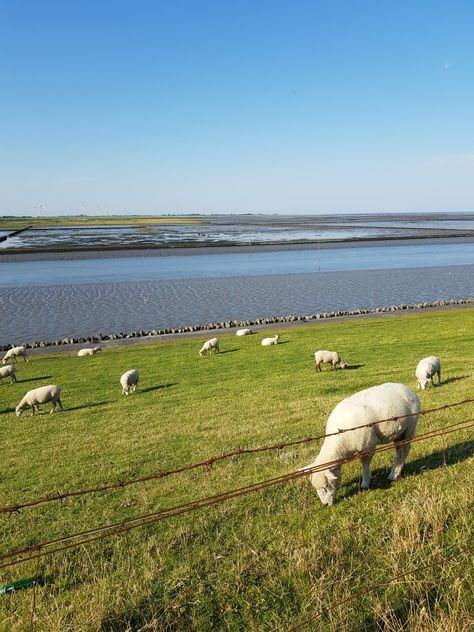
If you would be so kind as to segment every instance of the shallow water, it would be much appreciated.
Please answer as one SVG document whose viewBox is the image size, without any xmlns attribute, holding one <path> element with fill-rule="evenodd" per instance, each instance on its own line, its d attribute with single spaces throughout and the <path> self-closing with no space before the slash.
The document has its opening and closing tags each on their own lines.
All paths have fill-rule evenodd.
<svg viewBox="0 0 474 632">
<path fill-rule="evenodd" d="M 429 267 L 434 264 L 448 266 L 474 264 L 474 247 L 472 243 L 456 243 L 452 244 L 429 244 L 391 245 L 347 248 L 337 248 L 285 251 L 237 253 L 201 255 L 174 255 L 158 257 L 133 257 L 55 261 L 46 261 L 2 263 L 0 267 L 0 287 L 20 287 L 42 285 L 49 285 L 183 279 L 194 278 L 212 278 L 274 274 L 292 274 L 312 272 L 322 272 Z"/>
<path fill-rule="evenodd" d="M 303 314 L 335 310 L 343 310 L 403 303 L 429 302 L 438 299 L 453 299 L 474 296 L 474 265 L 463 266 L 310 273 L 278 274 L 238 277 L 194 278 L 154 281 L 52 285 L 37 286 L 0 288 L 0 299 L 2 306 L 1 344 L 29 342 L 42 339 L 53 340 L 68 336 L 83 336 L 199 324 L 234 319 L 251 319 L 292 314 Z"/>
</svg>

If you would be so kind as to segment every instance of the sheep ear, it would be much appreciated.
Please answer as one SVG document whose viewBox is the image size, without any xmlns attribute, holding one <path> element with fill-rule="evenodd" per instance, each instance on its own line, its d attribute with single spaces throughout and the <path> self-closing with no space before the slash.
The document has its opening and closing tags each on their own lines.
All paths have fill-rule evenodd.
<svg viewBox="0 0 474 632">
<path fill-rule="evenodd" d="M 333 470 L 328 470 L 326 473 L 326 475 L 328 482 L 333 482 L 337 481 L 338 477 L 339 476 L 332 471 Z"/>
</svg>

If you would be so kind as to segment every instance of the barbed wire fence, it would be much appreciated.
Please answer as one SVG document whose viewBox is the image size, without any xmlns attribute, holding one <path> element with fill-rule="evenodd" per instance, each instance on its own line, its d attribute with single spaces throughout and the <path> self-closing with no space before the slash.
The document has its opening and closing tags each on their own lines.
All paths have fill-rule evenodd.
<svg viewBox="0 0 474 632">
<path fill-rule="evenodd" d="M 269 488 L 295 480 L 302 477 L 346 464 L 370 455 L 386 452 L 393 449 L 393 444 L 385 444 L 374 450 L 356 453 L 348 457 L 315 465 L 206 497 L 112 523 L 99 525 L 0 554 L 0 570 L 20 565 L 30 561 L 35 562 L 37 576 L 40 559 L 116 536 L 126 535 L 133 530 L 196 511 L 205 507 L 213 506 Z M 34 508 L 47 503 L 112 490 L 147 481 L 158 480 L 171 475 L 179 474 L 198 468 L 210 468 L 213 464 L 230 458 L 262 452 L 279 450 L 320 440 L 341 434 L 412 416 L 419 413 L 388 418 L 325 434 L 253 448 L 239 448 L 230 452 L 170 470 L 163 470 L 140 477 L 107 483 L 94 487 L 72 491 L 60 492 L 43 497 L 0 507 L 0 513 L 11 515 L 20 513 L 27 508 Z M 445 437 L 453 433 L 474 429 L 474 417 L 420 434 L 409 440 L 395 441 L 396 447 L 424 441 L 438 437 Z M 422 565 L 385 581 L 372 584 L 349 598 L 334 604 L 334 609 L 349 601 L 374 591 L 378 588 L 419 570 Z M 473 398 L 420 411 L 421 416 L 474 402 Z M 30 630 L 34 630 L 36 602 L 36 581 L 33 588 L 30 622 Z M 323 615 L 325 609 L 320 609 L 293 629 L 297 630 Z"/>
</svg>

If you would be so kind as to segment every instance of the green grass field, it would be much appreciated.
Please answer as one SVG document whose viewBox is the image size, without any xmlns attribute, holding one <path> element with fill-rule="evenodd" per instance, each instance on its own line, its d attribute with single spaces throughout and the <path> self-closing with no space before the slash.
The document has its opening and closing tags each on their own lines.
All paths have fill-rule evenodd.
<svg viewBox="0 0 474 632">
<path fill-rule="evenodd" d="M 112 216 L 63 216 L 41 217 L 0 217 L 0 230 L 18 230 L 28 227 L 42 228 L 55 227 L 75 227 L 101 225 L 103 226 L 114 225 L 132 225 L 136 226 L 180 224 L 191 224 L 202 223 L 198 218 L 173 216 L 159 217 L 125 216 Z"/>
<path fill-rule="evenodd" d="M 402 479 L 389 487 L 386 481 L 392 453 L 374 457 L 372 491 L 358 493 L 359 463 L 343 466 L 343 482 L 334 507 L 323 507 L 306 477 L 40 560 L 39 571 L 47 580 L 36 592 L 36 631 L 264 630 L 286 631 L 302 623 L 300 630 L 349 631 L 466 631 L 474 628 L 473 487 L 474 429 L 414 444 Z M 390 380 L 414 387 L 414 370 L 419 358 L 434 354 L 442 359 L 443 385 L 418 392 L 424 409 L 473 397 L 474 310 L 464 309 L 280 329 L 283 345 L 261 349 L 262 334 L 242 338 L 220 333 L 221 354 L 199 359 L 197 352 L 205 337 L 114 349 L 84 359 L 63 352 L 18 363 L 18 384 L 0 386 L 1 449 L 0 505 L 176 467 L 240 447 L 253 447 L 323 433 L 328 415 L 338 401 L 359 390 Z M 214 466 L 116 490 L 27 509 L 11 516 L 1 514 L 1 553 L 76 531 L 154 511 L 290 472 L 309 463 L 319 451 L 318 443 L 235 458 Z M 64 413 L 16 418 L 12 410 L 27 390 L 49 383 L 61 384 Z M 0 630 L 28 630 L 33 593 L 30 589 L 0 596 Z M 418 434 L 474 417 L 473 403 L 420 417 Z M 315 373 L 312 355 L 317 348 L 337 349 L 351 366 L 350 370 Z M 136 394 L 122 397 L 119 375 L 134 367 L 142 377 Z M 0 584 L 36 574 L 34 562 L 0 571 Z M 385 580 L 424 564 L 423 568 L 390 584 Z M 365 595 L 359 592 L 380 581 L 382 585 Z M 304 624 L 322 608 L 321 616 Z"/>
</svg>

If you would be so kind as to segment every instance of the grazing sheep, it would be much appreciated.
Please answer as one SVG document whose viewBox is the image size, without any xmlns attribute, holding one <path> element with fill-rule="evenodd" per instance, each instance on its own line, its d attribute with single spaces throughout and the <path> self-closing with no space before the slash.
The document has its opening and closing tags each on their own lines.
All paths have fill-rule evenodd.
<svg viewBox="0 0 474 632">
<path fill-rule="evenodd" d="M 236 336 L 243 336 L 252 335 L 253 331 L 247 328 L 246 328 L 244 329 L 240 329 L 236 331 Z"/>
<path fill-rule="evenodd" d="M 438 386 L 441 381 L 441 369 L 440 360 L 434 356 L 430 356 L 421 360 L 417 365 L 415 375 L 417 379 L 417 387 L 425 390 L 430 380 L 434 387 L 433 375 L 438 374 Z"/>
<path fill-rule="evenodd" d="M 32 407 L 32 416 L 37 412 L 41 412 L 39 409 L 39 405 L 52 401 L 52 407 L 51 414 L 56 410 L 56 405 L 59 404 L 61 410 L 64 410 L 60 397 L 61 388 L 57 385 L 47 385 L 27 392 L 16 408 L 16 414 L 18 418 L 27 408 Z"/>
<path fill-rule="evenodd" d="M 3 384 L 3 378 L 10 377 L 11 379 L 11 383 L 17 382 L 16 375 L 15 377 L 16 367 L 12 365 L 7 365 L 5 366 L 0 367 L 0 383 Z"/>
<path fill-rule="evenodd" d="M 26 353 L 26 348 L 23 344 L 22 346 L 15 347 L 8 350 L 2 360 L 2 363 L 5 364 L 7 360 L 11 360 L 17 363 L 17 357 L 22 356 L 25 362 L 29 362 L 28 357 Z"/>
<path fill-rule="evenodd" d="M 120 379 L 120 383 L 122 387 L 122 394 L 129 395 L 130 392 L 135 392 L 137 384 L 139 379 L 139 375 L 137 370 L 129 370 L 122 375 Z"/>
<path fill-rule="evenodd" d="M 95 354 L 103 350 L 99 347 L 95 347 L 93 348 L 88 348 L 80 349 L 77 354 L 77 356 L 81 357 L 86 356 L 90 356 Z"/>
<path fill-rule="evenodd" d="M 266 346 L 277 345 L 279 341 L 279 335 L 274 335 L 276 336 L 262 339 L 261 344 L 261 346 Z"/>
<path fill-rule="evenodd" d="M 314 353 L 315 363 L 316 363 L 315 367 L 316 371 L 321 371 L 321 364 L 326 363 L 331 364 L 332 368 L 331 370 L 337 370 L 337 364 L 340 364 L 341 369 L 346 369 L 347 365 L 339 355 L 336 351 L 319 350 Z"/>
<path fill-rule="evenodd" d="M 420 407 L 420 403 L 416 393 L 403 384 L 393 383 L 386 383 L 356 393 L 340 402 L 329 416 L 326 427 L 326 434 L 335 433 L 341 430 L 354 430 L 326 437 L 316 460 L 304 469 L 351 457 L 359 453 L 365 453 L 361 456 L 362 472 L 362 489 L 368 489 L 371 479 L 370 464 L 377 444 L 394 442 L 395 452 L 394 463 L 388 478 L 393 481 L 399 478 L 410 448 L 409 443 L 397 447 L 397 441 L 411 440 L 415 435 Z M 334 465 L 327 469 L 309 474 L 311 482 L 316 489 L 321 502 L 325 505 L 333 505 L 341 477 L 341 465 Z M 388 418 L 389 421 L 362 428 L 354 429 L 360 426 Z"/>
<path fill-rule="evenodd" d="M 219 339 L 217 338 L 212 338 L 205 342 L 199 352 L 199 356 L 201 356 L 208 351 L 210 355 L 214 349 L 216 353 L 219 353 Z"/>
</svg>

